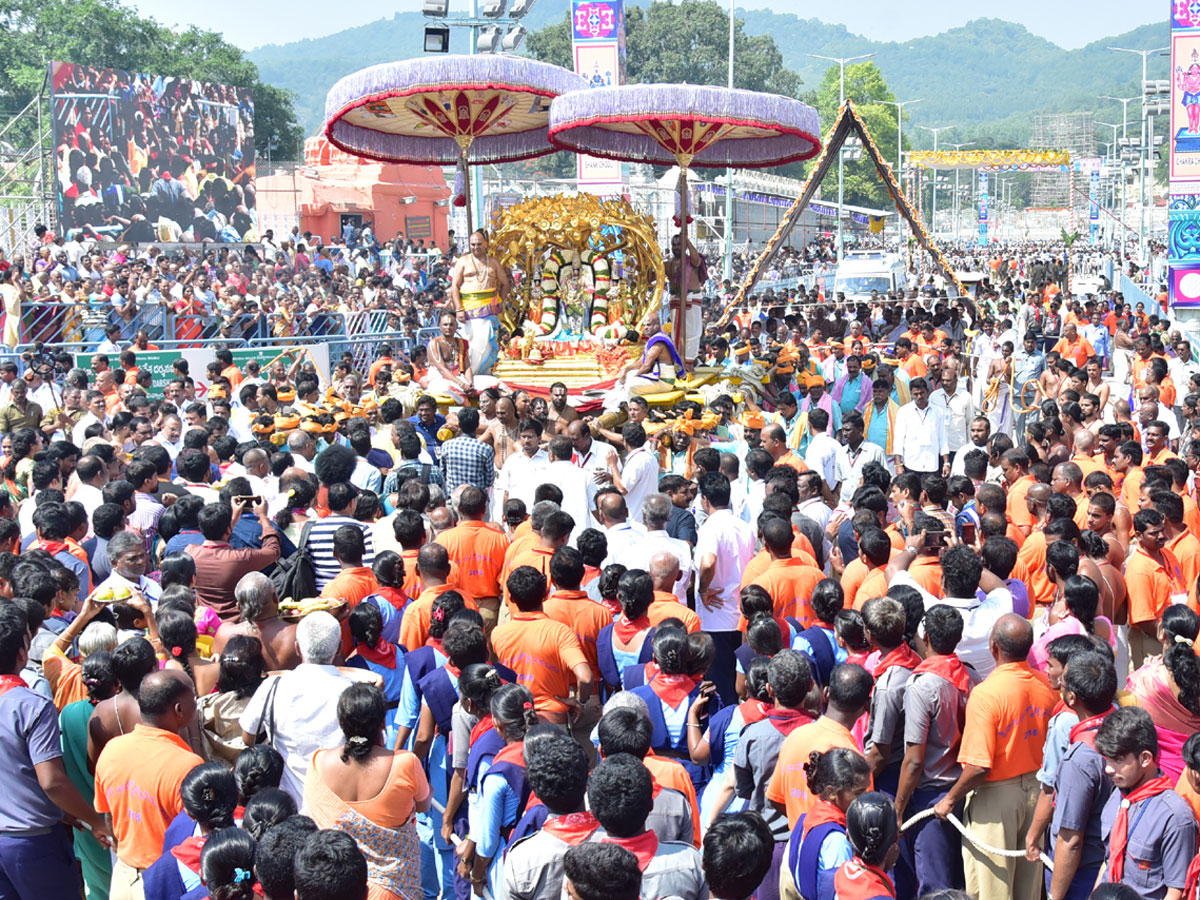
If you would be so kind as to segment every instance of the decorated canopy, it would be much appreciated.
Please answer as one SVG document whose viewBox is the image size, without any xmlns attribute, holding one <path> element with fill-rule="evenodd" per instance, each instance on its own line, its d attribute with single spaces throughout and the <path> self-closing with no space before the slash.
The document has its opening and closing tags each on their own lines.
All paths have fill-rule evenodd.
<svg viewBox="0 0 1200 900">
<path fill-rule="evenodd" d="M 910 163 L 924 168 L 935 169 L 981 169 L 994 170 L 1037 171 L 1058 170 L 1071 164 L 1071 158 L 1068 150 L 1032 150 L 1011 149 L 1005 150 L 914 151 L 910 156 Z"/>
</svg>

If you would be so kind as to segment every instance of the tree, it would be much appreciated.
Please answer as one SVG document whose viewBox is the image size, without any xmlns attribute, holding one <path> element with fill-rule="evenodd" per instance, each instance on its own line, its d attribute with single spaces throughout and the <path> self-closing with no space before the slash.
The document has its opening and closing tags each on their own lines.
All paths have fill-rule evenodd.
<svg viewBox="0 0 1200 900">
<path fill-rule="evenodd" d="M 869 61 L 848 65 L 845 70 L 845 95 L 854 100 L 857 110 L 883 159 L 895 168 L 897 156 L 897 130 L 896 107 L 883 101 L 894 101 L 895 97 L 876 64 Z M 864 153 L 861 159 L 844 161 L 844 199 L 846 203 L 885 209 L 891 208 L 892 202 L 874 165 Z M 839 67 L 835 64 L 827 69 L 814 98 L 822 126 L 827 129 L 836 121 L 839 107 Z M 826 185 L 836 194 L 836 166 L 827 177 Z M 827 189 L 824 197 L 832 196 Z M 910 146 L 906 137 L 905 146 Z"/>
<path fill-rule="evenodd" d="M 274 157 L 284 158 L 294 155 L 304 134 L 296 121 L 291 93 L 260 82 L 257 67 L 239 50 L 214 33 L 191 28 L 178 33 L 138 14 L 116 0 L 0 0 L 0 97 L 13 112 L 22 108 L 42 90 L 49 61 L 59 61 L 225 83 L 253 89 L 255 102 L 255 134 L 257 149 L 265 153 L 268 140 L 275 139 Z M 33 133 L 23 136 L 32 141 Z"/>
</svg>

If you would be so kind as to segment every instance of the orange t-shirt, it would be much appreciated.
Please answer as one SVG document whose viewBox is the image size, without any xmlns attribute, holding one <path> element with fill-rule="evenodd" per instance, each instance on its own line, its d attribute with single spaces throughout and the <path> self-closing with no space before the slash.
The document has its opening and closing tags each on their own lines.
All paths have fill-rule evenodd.
<svg viewBox="0 0 1200 900">
<path fill-rule="evenodd" d="M 1200 577 L 1200 542 L 1194 534 L 1184 529 L 1174 540 L 1168 542 L 1167 548 L 1175 557 L 1180 567 L 1183 585 L 1187 588 L 1190 604 L 1194 609 L 1197 599 L 1196 594 L 1198 581 Z"/>
<path fill-rule="evenodd" d="M 139 368 L 135 366 L 125 370 L 124 369 L 123 384 L 133 386 L 137 384 L 137 379 L 139 372 Z"/>
<path fill-rule="evenodd" d="M 1050 604 L 1054 600 L 1055 584 L 1049 580 L 1046 570 L 1047 544 L 1044 532 L 1034 531 L 1019 548 L 1018 559 L 1028 576 L 1026 583 L 1030 597 L 1035 606 Z"/>
<path fill-rule="evenodd" d="M 517 612 L 513 613 L 512 620 L 496 627 L 491 636 L 493 650 L 498 661 L 515 672 L 519 682 L 532 692 L 536 710 L 564 714 L 567 708 L 561 698 L 567 697 L 574 681 L 573 668 L 588 661 L 572 628 L 550 618 L 543 612 Z"/>
<path fill-rule="evenodd" d="M 462 596 L 467 607 L 478 611 L 478 604 L 470 594 L 451 584 L 428 587 L 404 609 L 399 634 L 399 643 L 407 649 L 412 650 L 424 646 L 429 637 L 433 603 L 439 595 L 451 590 L 457 590 Z"/>
<path fill-rule="evenodd" d="M 928 371 L 926 363 L 919 353 L 913 353 L 901 363 L 901 368 L 909 375 L 910 379 L 919 377 L 923 378 L 927 376 Z"/>
<path fill-rule="evenodd" d="M 1177 394 L 1177 390 L 1173 382 L 1167 375 L 1158 386 L 1160 394 L 1159 401 L 1165 407 L 1170 408 L 1174 406 Z"/>
<path fill-rule="evenodd" d="M 1095 355 L 1095 351 L 1091 344 L 1084 337 L 1077 337 L 1076 342 L 1070 343 L 1064 336 L 1052 347 L 1052 352 L 1058 352 L 1062 357 L 1072 361 L 1078 368 L 1082 368 L 1086 363 L 1088 358 Z"/>
<path fill-rule="evenodd" d="M 1006 501 L 1006 512 L 1009 522 L 1019 527 L 1033 528 L 1034 518 L 1026 506 L 1026 496 L 1030 487 L 1035 483 L 1035 478 L 1031 475 L 1023 475 L 1009 488 Z"/>
<path fill-rule="evenodd" d="M 1189 493 L 1184 493 L 1180 495 L 1184 506 L 1184 522 L 1186 527 L 1190 533 L 1200 539 L 1200 507 Z"/>
<path fill-rule="evenodd" d="M 244 377 L 240 369 L 235 365 L 231 365 L 224 368 L 221 373 L 221 376 L 228 379 L 232 388 L 235 389 L 242 383 Z"/>
<path fill-rule="evenodd" d="M 321 598 L 336 598 L 346 600 L 352 609 L 366 597 L 378 592 L 379 586 L 372 569 L 367 567 L 355 567 L 341 570 L 337 576 L 324 587 L 320 594 Z"/>
<path fill-rule="evenodd" d="M 1076 499 L 1076 513 L 1073 519 L 1080 531 L 1086 530 L 1087 514 L 1090 501 L 1086 493 L 1081 493 Z"/>
<path fill-rule="evenodd" d="M 99 814 L 111 814 L 119 859 L 127 865 L 140 869 L 147 868 L 161 856 L 166 828 L 183 807 L 180 791 L 182 780 L 192 769 L 204 762 L 178 734 L 138 723 L 131 732 L 112 739 L 105 745 L 96 763 L 94 807 Z"/>
<path fill-rule="evenodd" d="M 652 625 L 656 626 L 666 619 L 673 618 L 680 619 L 683 623 L 686 631 L 690 634 L 701 630 L 701 623 L 697 613 L 681 603 L 673 592 L 655 591 L 646 614 Z"/>
<path fill-rule="evenodd" d="M 1182 602 L 1189 590 L 1183 581 L 1182 570 L 1178 561 L 1170 550 L 1164 548 L 1161 552 L 1164 564 L 1160 564 L 1140 549 L 1132 553 L 1127 560 L 1124 575 L 1127 588 L 1130 624 L 1136 625 L 1146 622 L 1160 620 L 1166 607 L 1174 602 Z"/>
<path fill-rule="evenodd" d="M 824 572 L 800 558 L 792 557 L 785 559 L 772 560 L 764 572 L 752 582 L 765 588 L 772 598 L 776 618 L 795 616 L 803 630 L 816 622 L 811 603 L 811 595 L 814 588 L 824 577 Z M 739 630 L 744 629 L 746 624 L 743 617 L 739 622 Z"/>
<path fill-rule="evenodd" d="M 808 788 L 807 777 L 804 770 L 812 752 L 823 752 L 835 748 L 844 748 L 862 752 L 851 731 L 823 715 L 815 721 L 798 727 L 786 737 L 779 750 L 776 768 L 767 787 L 766 795 L 768 800 L 785 804 L 789 827 L 794 828 L 798 819 L 812 807 L 814 799 Z"/>
<path fill-rule="evenodd" d="M 643 762 L 655 782 L 662 786 L 676 790 L 684 794 L 691 804 L 695 846 L 699 847 L 701 843 L 699 808 L 694 784 L 683 765 L 675 760 L 657 757 L 651 749 L 643 760 Z"/>
<path fill-rule="evenodd" d="M 452 561 L 458 564 L 460 574 L 458 582 L 475 597 L 498 597 L 500 593 L 500 576 L 509 544 L 509 540 L 503 533 L 481 521 L 467 520 L 437 536 L 436 542 L 445 546 Z"/>
<path fill-rule="evenodd" d="M 772 559 L 768 551 L 764 549 L 759 551 L 745 567 L 739 589 L 749 585 L 764 572 L 771 563 Z M 798 546 L 799 541 L 794 541 L 792 547 L 793 558 L 804 560 L 809 565 L 816 566 L 816 561 L 811 553 Z M 804 543 L 808 543 L 806 538 Z"/>
<path fill-rule="evenodd" d="M 1010 522 L 1007 527 L 1006 532 L 1006 536 L 1013 540 L 1017 544 L 1018 548 L 1022 547 L 1026 539 L 1025 534 L 1014 524 Z"/>
<path fill-rule="evenodd" d="M 857 557 L 846 564 L 840 582 L 845 600 L 851 604 L 860 586 L 870 574 L 870 570 L 866 562 L 861 557 Z"/>
<path fill-rule="evenodd" d="M 82 665 L 69 658 L 53 644 L 46 650 L 43 662 L 43 670 L 48 680 L 56 675 L 53 700 L 56 709 L 60 712 L 69 704 L 76 701 L 88 699 L 87 687 L 82 683 Z"/>
<path fill-rule="evenodd" d="M 1042 673 L 1034 671 L 1027 662 L 1001 664 L 971 692 L 967 702 L 963 732 L 958 757 L 959 763 L 988 769 L 986 781 L 999 781 L 1038 771 L 1042 763 L 1047 724 L 1058 697 Z"/>
<path fill-rule="evenodd" d="M 880 567 L 870 572 L 852 597 L 845 595 L 850 598 L 851 606 L 855 611 L 860 611 L 867 600 L 877 597 L 885 596 L 887 591 L 886 567 Z"/>
<path fill-rule="evenodd" d="M 1171 451 L 1169 446 L 1165 445 L 1152 455 L 1148 453 L 1144 455 L 1143 466 L 1160 465 L 1164 464 L 1167 460 L 1179 458 L 1178 455 Z"/>
<path fill-rule="evenodd" d="M 1099 471 L 1105 471 L 1104 465 L 1093 458 L 1088 456 L 1076 455 L 1069 460 L 1080 468 L 1084 479 L 1094 472 Z"/>
<path fill-rule="evenodd" d="M 1120 490 L 1119 499 L 1132 515 L 1139 511 L 1140 492 L 1144 477 L 1144 470 L 1140 466 L 1130 468 L 1124 474 L 1124 478 Z"/>
<path fill-rule="evenodd" d="M 597 640 L 599 632 L 605 627 L 613 622 L 613 617 L 605 607 L 591 600 L 585 591 L 560 590 L 551 595 L 544 603 L 543 611 L 552 619 L 565 625 L 573 631 L 593 672 L 598 673 L 598 661 Z"/>
<path fill-rule="evenodd" d="M 417 570 L 417 562 L 419 549 L 402 551 L 401 555 L 405 568 L 405 576 L 401 589 L 407 597 L 414 598 L 421 594 L 424 589 L 424 585 Z M 459 569 L 452 559 L 450 565 L 450 572 L 446 582 L 451 585 L 459 585 Z"/>
<path fill-rule="evenodd" d="M 538 546 L 541 540 L 540 535 L 532 531 L 531 526 L 522 533 L 522 529 L 530 523 L 528 519 L 516 529 L 505 554 L 499 582 L 501 594 L 505 594 L 507 577 L 515 567 L 512 562 L 530 548 Z"/>
<path fill-rule="evenodd" d="M 908 574 L 919 586 L 935 597 L 940 598 L 944 596 L 942 584 L 942 567 L 938 556 L 921 556 L 915 557 L 908 569 Z M 864 600 L 869 598 L 864 596 Z"/>
<path fill-rule="evenodd" d="M 790 450 L 775 463 L 781 465 L 791 466 L 799 472 L 804 472 L 808 471 L 808 465 L 793 451 Z"/>
</svg>

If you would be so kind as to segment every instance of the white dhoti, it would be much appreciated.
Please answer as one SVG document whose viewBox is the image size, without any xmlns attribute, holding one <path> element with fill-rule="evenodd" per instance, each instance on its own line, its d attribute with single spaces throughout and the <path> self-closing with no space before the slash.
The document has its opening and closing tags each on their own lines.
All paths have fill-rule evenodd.
<svg viewBox="0 0 1200 900">
<path fill-rule="evenodd" d="M 422 385 L 428 394 L 449 396 L 456 405 L 466 405 L 467 398 L 461 387 L 444 376 L 434 367 L 422 381 Z M 489 375 L 473 375 L 472 380 L 473 389 L 478 392 L 500 384 L 498 379 Z"/>
<path fill-rule="evenodd" d="M 1002 383 L 999 387 L 995 406 L 987 415 L 992 427 L 993 433 L 1002 433 L 1011 435 L 1013 424 L 1013 412 L 1011 392 L 1011 386 L 1007 383 Z"/>
<path fill-rule="evenodd" d="M 698 292 L 690 292 L 684 302 L 673 296 L 670 301 L 671 325 L 670 334 L 676 346 L 680 351 L 684 359 L 690 363 L 697 358 L 703 328 L 702 323 L 702 294 Z"/>
<path fill-rule="evenodd" d="M 466 320 L 460 327 L 469 347 L 468 355 L 471 372 L 478 374 L 489 374 L 498 357 L 499 341 L 499 321 L 498 317 L 500 298 L 495 290 L 476 292 L 463 292 L 460 297 Z"/>
</svg>

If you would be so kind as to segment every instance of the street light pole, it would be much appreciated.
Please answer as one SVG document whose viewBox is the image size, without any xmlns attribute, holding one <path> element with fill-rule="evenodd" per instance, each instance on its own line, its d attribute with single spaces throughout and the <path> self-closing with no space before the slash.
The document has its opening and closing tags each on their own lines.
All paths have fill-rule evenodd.
<svg viewBox="0 0 1200 900">
<path fill-rule="evenodd" d="M 733 253 L 733 190 L 732 167 L 727 167 L 726 174 L 725 244 L 724 251 L 724 279 L 732 281 Z M 735 31 L 734 8 L 734 0 L 730 0 L 729 15 L 728 72 L 728 89 L 734 89 L 734 39 Z"/>
<path fill-rule="evenodd" d="M 933 168 L 933 176 L 931 180 L 932 188 L 932 199 L 930 229 L 930 233 L 932 238 L 936 239 L 936 201 L 938 174 L 938 170 L 935 165 Z M 941 131 L 948 130 L 954 126 L 942 126 L 934 127 L 917 125 L 917 127 L 932 133 L 934 138 L 934 153 L 938 153 L 938 136 Z"/>
<path fill-rule="evenodd" d="M 839 147 L 838 164 L 838 224 L 836 261 L 840 265 L 843 253 L 844 227 L 844 150 Z M 844 81 L 845 67 L 847 63 L 874 57 L 877 53 L 870 53 L 846 58 L 825 56 L 814 54 L 807 54 L 811 57 L 837 63 L 839 67 L 839 113 L 845 101 L 845 86 Z"/>
<path fill-rule="evenodd" d="M 1124 239 L 1125 229 L 1125 183 L 1124 160 L 1121 154 L 1121 148 L 1117 138 L 1117 131 L 1120 127 L 1123 133 L 1126 124 L 1119 125 L 1111 123 L 1097 121 L 1096 124 L 1113 129 L 1112 142 L 1111 146 L 1115 151 L 1116 160 L 1119 166 L 1120 174 L 1120 232 L 1118 242 L 1118 253 Z M 1114 201 L 1116 200 L 1114 190 Z"/>
<path fill-rule="evenodd" d="M 919 98 L 904 101 L 882 100 L 876 102 L 897 106 L 897 162 L 896 173 L 897 183 L 903 192 L 903 160 L 902 137 L 902 121 L 903 107 L 910 104 L 922 102 L 924 98 Z M 904 224 L 902 216 L 897 215 L 898 233 L 898 248 L 903 242 L 903 230 Z"/>
<path fill-rule="evenodd" d="M 960 197 L 959 195 L 960 187 L 959 181 L 960 169 L 956 165 L 955 172 L 954 238 L 955 243 L 960 240 Z M 958 152 L 964 147 L 973 146 L 976 142 L 967 142 L 959 143 L 947 142 L 951 146 Z"/>
<path fill-rule="evenodd" d="M 1145 114 L 1145 105 L 1143 102 L 1142 129 L 1142 145 L 1139 149 L 1140 182 L 1139 254 L 1143 263 L 1147 263 L 1146 252 L 1146 185 L 1148 170 L 1150 169 L 1153 149 L 1151 145 L 1152 136 L 1148 136 L 1147 121 Z M 1142 61 L 1142 82 L 1143 92 L 1147 76 L 1147 64 L 1149 56 L 1167 53 L 1170 48 L 1137 49 L 1117 47 L 1108 47 L 1110 51 L 1132 53 L 1140 56 Z"/>
</svg>

